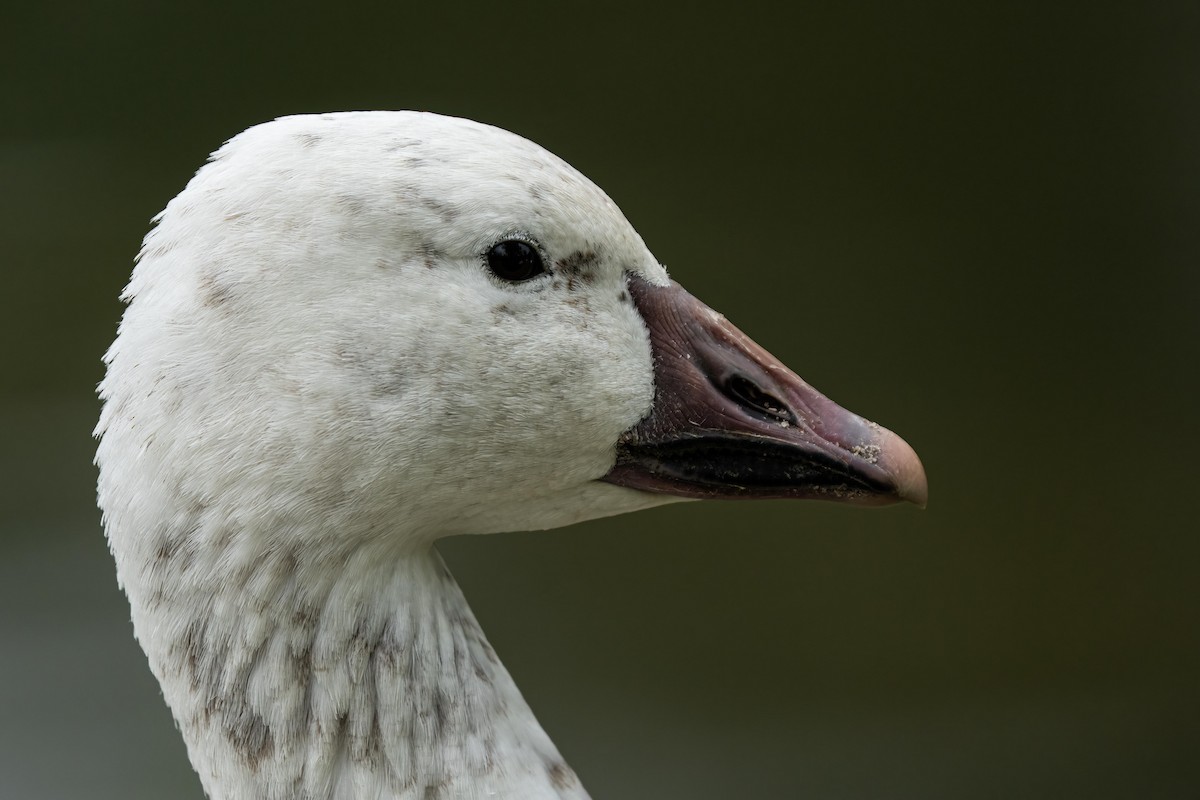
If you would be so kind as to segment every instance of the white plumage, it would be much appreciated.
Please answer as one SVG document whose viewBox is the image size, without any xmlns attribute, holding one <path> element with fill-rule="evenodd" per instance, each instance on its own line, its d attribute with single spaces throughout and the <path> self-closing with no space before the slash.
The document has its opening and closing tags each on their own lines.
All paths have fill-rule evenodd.
<svg viewBox="0 0 1200 800">
<path fill-rule="evenodd" d="M 209 795 L 216 800 L 309 798 L 514 798 L 587 797 L 488 645 L 431 543 L 445 535 L 549 528 L 662 503 L 675 497 L 602 482 L 617 460 L 617 442 L 650 413 L 656 397 L 656 350 L 631 286 L 669 287 L 666 273 L 613 203 L 574 168 L 516 135 L 472 122 L 412 112 L 369 112 L 286 118 L 250 129 L 223 146 L 156 220 L 123 298 L 129 303 L 101 385 L 99 504 L 135 628 Z M 500 280 L 487 269 L 487 248 L 508 238 L 533 243 L 546 260 L 547 273 L 522 283 Z"/>
</svg>

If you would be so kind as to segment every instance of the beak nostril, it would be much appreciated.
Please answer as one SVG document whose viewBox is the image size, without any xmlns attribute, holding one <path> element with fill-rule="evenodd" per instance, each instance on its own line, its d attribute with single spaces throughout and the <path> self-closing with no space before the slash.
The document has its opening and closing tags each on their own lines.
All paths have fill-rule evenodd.
<svg viewBox="0 0 1200 800">
<path fill-rule="evenodd" d="M 733 375 L 724 381 L 721 389 L 725 395 L 745 409 L 757 414 L 792 425 L 798 424 L 795 415 L 785 403 L 762 389 L 751 380 L 740 375 Z"/>
</svg>

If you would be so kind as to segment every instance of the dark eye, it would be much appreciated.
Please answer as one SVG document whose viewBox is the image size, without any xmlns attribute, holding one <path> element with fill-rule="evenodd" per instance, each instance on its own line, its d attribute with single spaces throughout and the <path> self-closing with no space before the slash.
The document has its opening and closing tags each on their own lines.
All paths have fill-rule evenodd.
<svg viewBox="0 0 1200 800">
<path fill-rule="evenodd" d="M 497 243 L 488 252 L 486 256 L 488 267 L 494 275 L 505 281 L 518 282 L 529 280 L 546 271 L 538 250 L 531 244 L 522 240 L 512 239 Z"/>
</svg>

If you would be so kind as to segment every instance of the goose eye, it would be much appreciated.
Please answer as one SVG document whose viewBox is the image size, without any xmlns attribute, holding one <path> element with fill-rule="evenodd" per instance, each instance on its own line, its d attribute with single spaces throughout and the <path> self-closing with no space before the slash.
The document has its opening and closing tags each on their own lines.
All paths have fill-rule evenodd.
<svg viewBox="0 0 1200 800">
<path fill-rule="evenodd" d="M 535 277 L 546 271 L 538 250 L 528 242 L 514 239 L 497 243 L 488 251 L 486 258 L 488 266 L 492 273 L 502 280 L 513 282 L 522 282 Z"/>
</svg>

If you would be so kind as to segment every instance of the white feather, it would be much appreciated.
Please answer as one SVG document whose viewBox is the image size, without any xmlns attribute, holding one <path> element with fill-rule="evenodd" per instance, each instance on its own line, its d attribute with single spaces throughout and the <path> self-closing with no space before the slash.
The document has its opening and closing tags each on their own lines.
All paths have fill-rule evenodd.
<svg viewBox="0 0 1200 800">
<path fill-rule="evenodd" d="M 654 375 L 646 329 L 625 292 L 625 272 L 662 285 L 667 274 L 605 193 L 564 162 L 516 135 L 472 122 L 409 111 L 294 116 L 252 128 L 226 144 L 167 207 L 148 236 L 124 297 L 128 304 L 101 389 L 99 504 L 134 624 L 206 790 L 214 800 L 274 798 L 535 798 L 587 796 L 499 664 L 431 545 L 441 535 L 555 527 L 669 500 L 597 482 L 613 465 L 615 441 L 651 407 Z M 492 243 L 512 235 L 535 241 L 555 270 L 524 284 L 506 284 L 488 273 L 483 256 Z"/>
</svg>

